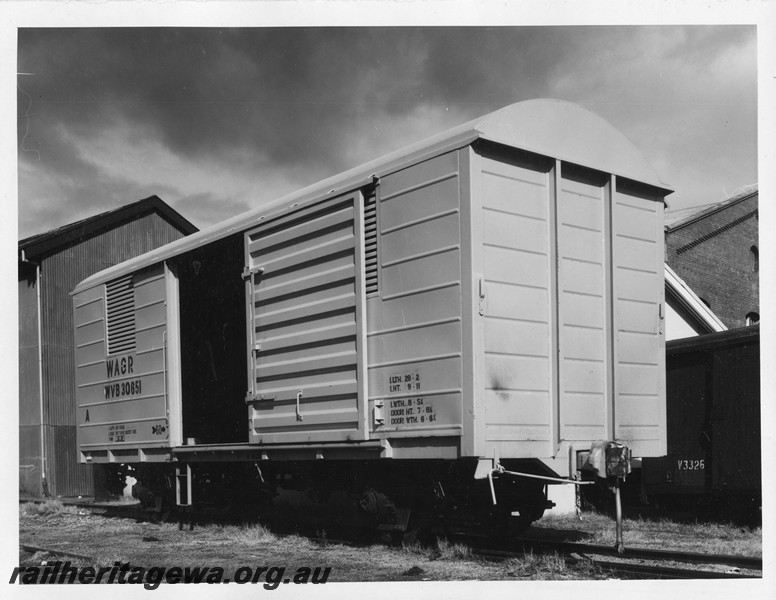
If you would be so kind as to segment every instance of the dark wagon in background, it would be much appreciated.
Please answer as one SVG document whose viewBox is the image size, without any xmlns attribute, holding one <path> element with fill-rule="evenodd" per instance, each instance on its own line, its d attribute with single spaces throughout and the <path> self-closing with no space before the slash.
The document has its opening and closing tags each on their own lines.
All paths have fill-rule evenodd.
<svg viewBox="0 0 776 600">
<path fill-rule="evenodd" d="M 759 324 L 751 327 L 666 342 L 668 455 L 664 457 L 644 459 L 642 472 L 644 488 L 650 503 L 665 509 L 687 509 L 699 517 L 713 515 L 756 523 L 760 521 L 762 497 L 760 413 L 760 339 Z"/>
</svg>

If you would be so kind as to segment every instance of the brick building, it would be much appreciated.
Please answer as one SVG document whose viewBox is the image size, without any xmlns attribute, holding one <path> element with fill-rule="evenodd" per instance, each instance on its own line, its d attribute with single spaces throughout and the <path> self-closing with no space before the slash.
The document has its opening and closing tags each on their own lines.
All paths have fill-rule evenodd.
<svg viewBox="0 0 776 600">
<path fill-rule="evenodd" d="M 76 443 L 75 402 L 74 328 L 72 302 L 69 293 L 79 282 L 96 272 L 195 232 L 197 228 L 155 195 L 143 200 L 18 241 L 19 291 L 19 488 L 21 493 L 36 496 L 46 493 L 56 496 L 90 495 L 93 491 L 91 466 L 80 464 Z"/>
<path fill-rule="evenodd" d="M 714 205 L 672 215 L 668 214 L 666 220 L 666 262 L 675 272 L 719 318 L 730 329 L 745 326 L 759 321 L 759 291 L 758 190 L 755 185 L 745 191 Z"/>
</svg>

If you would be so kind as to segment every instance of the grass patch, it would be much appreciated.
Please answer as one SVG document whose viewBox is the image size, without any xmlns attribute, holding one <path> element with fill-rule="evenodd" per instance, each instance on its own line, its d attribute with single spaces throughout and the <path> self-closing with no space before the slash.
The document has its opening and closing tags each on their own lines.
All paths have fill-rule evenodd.
<svg viewBox="0 0 776 600">
<path fill-rule="evenodd" d="M 426 546 L 417 541 L 416 541 L 403 545 L 399 550 L 404 554 L 409 555 L 428 560 L 432 560 L 436 553 L 436 549 L 430 546 Z"/>
<path fill-rule="evenodd" d="M 473 555 L 470 547 L 464 544 L 451 542 L 446 539 L 439 539 L 437 542 L 437 559 L 450 560 L 471 559 Z"/>
<path fill-rule="evenodd" d="M 692 523 L 672 521 L 666 518 L 654 519 L 641 518 L 623 519 L 623 539 L 625 546 L 631 546 L 651 548 L 661 548 L 669 546 L 677 550 L 711 553 L 762 556 L 762 528 L 749 528 L 729 523 L 720 523 L 698 522 Z M 581 519 L 573 515 L 547 515 L 534 525 L 537 535 L 541 535 L 543 529 L 550 529 L 560 533 L 559 540 L 566 536 L 565 541 L 579 541 L 578 536 L 581 531 L 587 533 L 583 541 L 593 544 L 614 545 L 616 535 L 616 525 L 613 517 L 593 512 L 584 512 Z"/>
<path fill-rule="evenodd" d="M 22 504 L 20 508 L 23 515 L 36 517 L 54 517 L 64 515 L 75 515 L 84 514 L 82 510 L 75 506 L 65 505 L 60 501 L 56 499 L 47 499 L 42 502 L 31 502 Z"/>
<path fill-rule="evenodd" d="M 303 565 L 321 565 L 332 566 L 330 582 L 521 580 L 578 580 L 607 578 L 588 561 L 575 560 L 555 553 L 533 553 L 503 562 L 487 560 L 475 555 L 469 546 L 445 538 L 427 546 L 416 543 L 397 548 L 381 544 L 351 546 L 332 541 L 322 544 L 303 537 L 272 532 L 262 524 L 236 525 L 196 525 L 193 531 L 179 530 L 176 523 L 152 523 L 87 514 L 73 513 L 72 507 L 51 501 L 47 506 L 31 505 L 32 515 L 26 512 L 26 505 L 20 505 L 20 540 L 25 543 L 94 557 L 97 563 L 110 567 L 115 562 L 129 562 L 134 566 L 189 566 L 200 565 L 221 566 L 230 573 L 242 565 L 282 565 L 292 570 Z M 760 555 L 761 532 L 731 526 L 675 524 L 669 521 L 625 520 L 625 545 L 753 555 Z M 614 520 L 604 515 L 584 514 L 582 522 L 573 517 L 550 517 L 537 522 L 530 537 L 546 535 L 558 540 L 567 537 L 592 543 L 613 544 L 615 527 Z M 39 562 L 47 557 L 21 553 L 20 560 Z"/>
<path fill-rule="evenodd" d="M 592 561 L 575 561 L 571 562 L 557 553 L 537 554 L 530 552 L 520 558 L 510 559 L 504 563 L 504 571 L 507 576 L 524 580 L 565 580 L 598 579 L 603 577 Z"/>
<path fill-rule="evenodd" d="M 238 526 L 227 526 L 223 527 L 223 534 L 226 539 L 235 543 L 253 545 L 251 544 L 270 542 L 276 540 L 276 536 L 269 531 L 263 524 L 245 524 Z"/>
<path fill-rule="evenodd" d="M 300 534 L 294 534 L 278 538 L 274 545 L 280 552 L 309 552 L 318 550 L 319 546 L 307 538 L 299 535 Z"/>
</svg>

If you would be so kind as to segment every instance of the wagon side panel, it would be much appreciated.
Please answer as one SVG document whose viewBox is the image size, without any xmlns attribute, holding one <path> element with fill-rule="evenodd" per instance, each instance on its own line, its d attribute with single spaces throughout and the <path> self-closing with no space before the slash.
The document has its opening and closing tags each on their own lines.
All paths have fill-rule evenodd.
<svg viewBox="0 0 776 600">
<path fill-rule="evenodd" d="M 608 439 L 609 407 L 611 368 L 608 350 L 609 322 L 608 254 L 607 247 L 608 227 L 608 177 L 596 172 L 574 168 L 564 163 L 557 194 L 558 284 L 559 410 L 560 440 L 574 442 Z"/>
<path fill-rule="evenodd" d="M 664 293 L 663 206 L 662 199 L 618 182 L 613 199 L 612 213 L 613 231 L 613 261 L 615 392 L 615 436 L 629 445 L 634 455 L 643 457 L 664 455 L 667 451 L 666 430 Z"/>
<path fill-rule="evenodd" d="M 460 181 L 458 153 L 450 152 L 381 178 L 377 196 L 378 284 L 367 294 L 367 318 L 369 401 L 372 427 L 376 436 L 410 443 L 409 438 L 449 436 L 448 451 L 457 452 L 462 422 L 462 326 Z"/>
<path fill-rule="evenodd" d="M 167 373 L 165 369 L 165 338 L 167 325 L 166 296 L 164 269 L 160 266 L 129 275 L 122 280 L 82 291 L 74 296 L 78 441 L 81 457 L 105 458 L 108 448 L 116 457 L 127 449 L 126 457 L 137 457 L 139 448 L 161 448 L 169 445 L 169 427 L 167 409 Z"/>
<path fill-rule="evenodd" d="M 554 343 L 552 330 L 554 303 L 551 273 L 553 254 L 550 171 L 547 165 L 527 162 L 513 156 L 509 157 L 486 153 L 481 162 L 480 180 L 482 239 L 481 316 L 484 336 L 483 411 L 474 417 L 485 421 L 484 445 L 479 450 L 479 454 L 490 457 L 494 451 L 501 457 L 538 457 L 550 455 L 553 437 L 554 400 L 552 355 Z"/>
</svg>

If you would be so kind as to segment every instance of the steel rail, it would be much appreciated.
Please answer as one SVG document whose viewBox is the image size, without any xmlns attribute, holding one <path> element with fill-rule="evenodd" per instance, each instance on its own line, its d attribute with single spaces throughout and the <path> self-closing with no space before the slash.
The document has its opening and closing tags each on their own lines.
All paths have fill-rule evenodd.
<svg viewBox="0 0 776 600">
<path fill-rule="evenodd" d="M 618 575 L 631 579 L 756 579 L 762 575 L 692 569 L 661 565 L 648 565 L 622 561 L 608 561 L 591 557 L 579 552 L 573 552 L 565 559 L 572 564 L 578 564 L 585 560 L 607 573 Z M 476 555 L 486 559 L 501 561 L 520 557 L 524 553 L 517 551 L 505 551 L 485 549 L 473 550 Z"/>
<path fill-rule="evenodd" d="M 603 561 L 590 559 L 593 564 L 605 571 L 617 575 L 621 575 L 626 578 L 639 579 L 690 579 L 694 580 L 711 579 L 756 579 L 762 576 L 737 573 L 712 571 L 651 565 L 635 564 Z"/>
<path fill-rule="evenodd" d="M 699 564 L 713 564 L 757 570 L 762 570 L 762 558 L 737 555 L 724 555 L 682 551 L 655 549 L 640 547 L 625 547 L 621 554 L 612 546 L 586 544 L 571 542 L 555 542 L 531 539 L 525 539 L 518 542 L 524 545 L 542 546 L 569 553 L 598 554 L 608 556 L 615 556 L 625 559 L 637 559 L 671 561 Z"/>
<path fill-rule="evenodd" d="M 88 556 L 74 553 L 62 550 L 40 547 L 22 543 L 20 543 L 19 546 L 21 550 L 34 554 L 40 552 L 70 558 L 81 560 L 88 562 L 94 562 L 95 558 Z"/>
<path fill-rule="evenodd" d="M 638 548 L 627 548 L 624 555 L 617 554 L 615 547 L 570 543 L 536 542 L 535 547 L 551 547 L 569 555 L 568 561 L 576 564 L 585 558 L 602 569 L 616 574 L 669 579 L 715 579 L 719 578 L 738 579 L 751 579 L 760 577 L 759 575 L 691 569 L 658 565 L 648 565 L 626 562 L 634 559 L 687 562 L 710 565 L 722 565 L 762 571 L 762 559 L 757 557 L 731 556 L 683 552 L 676 552 Z M 484 558 L 500 561 L 523 556 L 524 552 L 512 550 L 481 549 L 471 549 L 474 554 Z M 356 542 L 351 540 L 311 537 L 307 537 L 312 541 L 324 544 L 338 544 L 350 546 L 368 546 L 368 542 Z M 608 561 L 585 556 L 585 554 L 601 554 L 619 557 L 623 561 Z M 583 557 L 578 559 L 575 554 Z"/>
<path fill-rule="evenodd" d="M 586 557 L 569 556 L 566 560 L 570 563 L 576 565 L 586 560 L 606 573 L 621 576 L 628 579 L 663 579 L 668 580 L 689 579 L 755 579 L 762 576 L 742 573 L 712 571 L 655 565 L 636 564 L 628 562 L 607 561 Z M 472 549 L 473 554 L 482 558 L 498 561 L 506 560 L 523 556 L 523 552 L 491 550 L 482 549 L 478 550 Z M 350 540 L 309 537 L 310 540 L 323 545 L 334 544 L 356 547 L 369 546 L 369 542 L 357 542 Z"/>
</svg>

